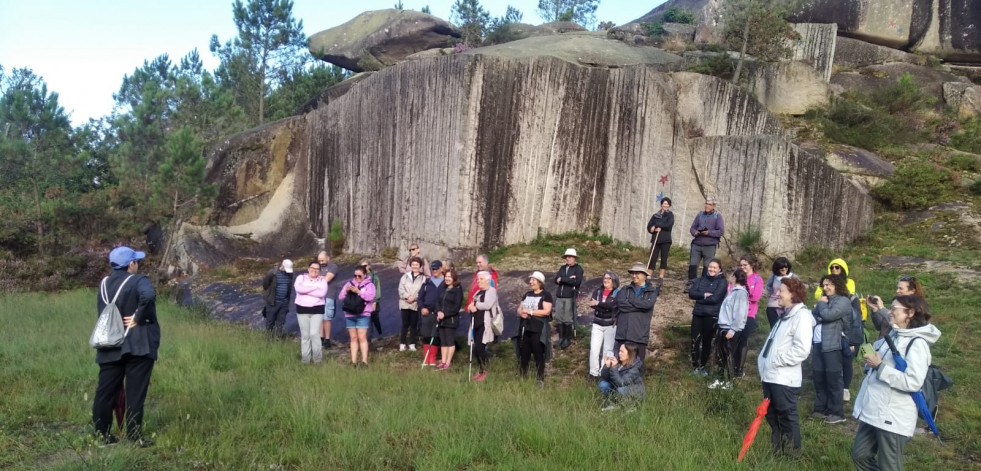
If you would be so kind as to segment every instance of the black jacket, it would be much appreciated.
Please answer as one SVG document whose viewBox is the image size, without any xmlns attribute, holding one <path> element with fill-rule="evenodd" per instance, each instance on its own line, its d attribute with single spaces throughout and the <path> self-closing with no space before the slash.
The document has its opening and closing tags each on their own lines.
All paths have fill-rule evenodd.
<svg viewBox="0 0 981 471">
<path fill-rule="evenodd" d="M 653 309 L 659 295 L 660 288 L 648 283 L 641 287 L 638 295 L 637 288 L 631 283 L 620 288 L 616 297 L 617 313 L 617 327 L 615 339 L 619 341 L 628 341 L 646 346 L 649 342 L 650 328 L 653 315 Z"/>
<path fill-rule="evenodd" d="M 275 302 L 279 268 L 277 267 L 269 271 L 264 277 L 262 281 L 264 292 L 263 298 L 268 306 L 274 306 Z M 292 281 L 288 284 L 287 291 L 287 299 L 289 300 L 291 297 L 293 289 L 293 283 Z M 287 274 L 291 280 L 293 280 L 293 274 Z"/>
<path fill-rule="evenodd" d="M 689 297 L 695 300 L 693 312 L 693 316 L 704 317 L 718 317 L 723 302 L 727 293 L 727 280 L 722 272 L 713 277 L 706 273 L 701 277 L 696 279 L 689 291 Z M 703 297 L 706 292 L 713 294 L 708 297 Z"/>
<path fill-rule="evenodd" d="M 145 356 L 156 360 L 161 338 L 161 333 L 157 318 L 155 306 L 155 292 L 150 281 L 146 276 L 139 274 L 134 274 L 124 286 L 115 304 L 124 318 L 134 314 L 138 326 L 129 329 L 122 346 L 118 348 L 97 350 L 95 361 L 99 364 L 114 362 L 120 360 L 125 353 L 135 356 Z M 123 281 L 130 275 L 125 269 L 113 271 L 108 277 L 106 288 L 108 300 L 112 300 Z M 101 295 L 97 293 L 97 304 L 96 319 L 107 303 L 103 302 Z"/>
<path fill-rule="evenodd" d="M 575 264 L 571 267 L 566 264 L 557 270 L 555 281 L 557 285 L 556 298 L 572 298 L 576 296 L 584 275 L 584 270 L 579 264 Z"/>
<path fill-rule="evenodd" d="M 594 308 L 594 319 L 593 323 L 602 326 L 615 326 L 618 312 L 616 300 L 618 293 L 617 289 L 613 290 L 605 302 L 602 299 L 603 286 L 602 286 L 592 293 L 591 299 L 595 300 L 599 302 Z"/>
<path fill-rule="evenodd" d="M 642 359 L 637 358 L 630 366 L 604 367 L 601 372 L 601 379 L 608 381 L 616 388 L 626 388 L 625 395 L 643 399 L 646 393 L 646 388 L 643 381 L 643 371 L 644 367 Z"/>
<path fill-rule="evenodd" d="M 655 237 L 658 244 L 667 243 L 672 243 L 671 231 L 674 224 L 674 214 L 671 210 L 657 218 L 661 210 L 659 210 L 653 214 L 647 225 L 647 230 L 651 235 L 651 242 L 655 243 Z M 659 227 L 662 229 L 660 233 L 650 233 L 651 229 L 655 227 Z"/>
<path fill-rule="evenodd" d="M 439 289 L 439 308 L 437 312 L 442 311 L 444 315 L 443 321 L 440 321 L 440 327 L 451 328 L 457 328 L 459 324 L 459 317 L 463 302 L 463 292 L 459 283 L 448 289 L 446 283 L 442 283 Z"/>
<path fill-rule="evenodd" d="M 436 336 L 435 329 L 437 321 L 436 316 L 439 310 L 440 296 L 441 291 L 440 287 L 444 286 L 443 282 L 437 287 L 430 276 L 424 283 L 418 294 L 418 306 L 420 314 L 420 334 L 426 337 L 432 337 Z M 429 315 L 422 315 L 423 309 L 428 309 Z"/>
</svg>

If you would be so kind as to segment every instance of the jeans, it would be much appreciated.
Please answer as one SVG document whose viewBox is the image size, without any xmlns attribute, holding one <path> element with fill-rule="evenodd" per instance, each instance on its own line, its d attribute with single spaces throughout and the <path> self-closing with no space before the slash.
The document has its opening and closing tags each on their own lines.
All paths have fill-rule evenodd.
<svg viewBox="0 0 981 471">
<path fill-rule="evenodd" d="M 844 417 L 843 388 L 841 353 L 838 349 L 828 352 L 822 352 L 822 343 L 815 343 L 812 347 L 813 378 L 815 390 L 815 399 L 814 412 Z"/>
<path fill-rule="evenodd" d="M 795 451 L 801 449 L 801 439 L 798 408 L 797 404 L 800 387 L 792 387 L 773 383 L 763 382 L 762 385 L 764 398 L 768 398 L 771 402 L 766 415 L 766 419 L 771 428 L 771 444 L 775 453 L 781 451 L 787 442 L 791 443 Z"/>
<path fill-rule="evenodd" d="M 620 402 L 624 399 L 631 399 L 638 400 L 642 398 L 641 396 L 630 394 L 630 391 L 628 387 L 616 387 L 610 382 L 606 380 L 600 380 L 598 387 L 605 399 L 604 403 L 608 405 L 615 402 Z"/>
<path fill-rule="evenodd" d="M 615 340 L 616 329 L 616 325 L 608 326 L 600 326 L 593 323 L 591 333 L 589 360 L 589 374 L 596 377 L 599 377 L 602 367 L 602 357 L 608 353 L 612 354 Z"/>
<path fill-rule="evenodd" d="M 320 363 L 322 360 L 322 347 L 319 338 L 323 316 L 322 314 L 297 314 L 297 318 L 301 336 L 301 358 L 303 363 L 310 363 L 311 359 L 315 363 Z"/>
<path fill-rule="evenodd" d="M 692 244 L 690 247 L 690 255 L 688 279 L 693 281 L 697 276 L 697 267 L 700 262 L 703 267 L 703 275 L 710 260 L 714 258 L 717 250 L 717 245 L 709 246 L 701 246 Z"/>
</svg>

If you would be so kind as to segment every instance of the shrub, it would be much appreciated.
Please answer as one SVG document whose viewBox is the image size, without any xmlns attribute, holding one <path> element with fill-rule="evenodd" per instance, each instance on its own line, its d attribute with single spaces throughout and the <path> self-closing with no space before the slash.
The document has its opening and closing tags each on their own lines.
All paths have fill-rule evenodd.
<svg viewBox="0 0 981 471">
<path fill-rule="evenodd" d="M 694 13 L 690 10 L 680 9 L 676 7 L 670 7 L 662 17 L 662 21 L 668 23 L 680 23 L 694 25 L 697 23 L 697 19 Z"/>
<path fill-rule="evenodd" d="M 761 227 L 751 224 L 737 231 L 736 236 L 736 245 L 743 251 L 757 256 L 764 255 L 768 247 L 768 243 L 763 237 Z"/>
<path fill-rule="evenodd" d="M 644 23 L 643 26 L 646 30 L 647 36 L 654 38 L 659 38 L 665 35 L 666 31 L 663 26 L 663 21 L 655 21 L 653 22 Z"/>
<path fill-rule="evenodd" d="M 328 239 L 330 243 L 330 249 L 334 256 L 338 256 L 342 253 L 345 241 L 345 237 L 342 224 L 339 220 L 335 220 L 331 224 L 328 235 Z"/>
<path fill-rule="evenodd" d="M 962 151 L 974 153 L 981 153 L 981 121 L 977 118 L 964 119 L 960 124 L 960 131 L 951 137 L 951 146 Z"/>
<path fill-rule="evenodd" d="M 978 172 L 981 168 L 981 163 L 977 156 L 968 154 L 954 154 L 949 157 L 945 165 L 951 170 L 969 172 Z"/>
<path fill-rule="evenodd" d="M 720 54 L 708 58 L 695 65 L 688 67 L 686 71 L 714 76 L 726 80 L 730 80 L 735 70 L 735 63 L 727 54 Z"/>
<path fill-rule="evenodd" d="M 936 98 L 923 93 L 911 74 L 907 72 L 902 75 L 897 81 L 896 85 L 878 90 L 873 96 L 873 99 L 876 104 L 883 107 L 893 113 L 911 113 L 923 110 L 936 102 Z"/>
<path fill-rule="evenodd" d="M 955 191 L 956 183 L 953 176 L 949 171 L 931 163 L 919 161 L 899 166 L 892 178 L 888 182 L 872 189 L 872 195 L 884 205 L 889 208 L 899 210 L 928 207 L 943 201 Z"/>
<path fill-rule="evenodd" d="M 981 179 L 977 179 L 971 184 L 969 188 L 971 193 L 975 195 L 981 195 Z"/>
</svg>

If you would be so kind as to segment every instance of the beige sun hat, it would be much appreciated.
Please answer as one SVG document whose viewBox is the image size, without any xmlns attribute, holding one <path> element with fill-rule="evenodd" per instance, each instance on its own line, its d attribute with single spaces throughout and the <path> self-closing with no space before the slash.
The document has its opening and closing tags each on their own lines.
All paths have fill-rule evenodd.
<svg viewBox="0 0 981 471">
<path fill-rule="evenodd" d="M 644 275 L 648 275 L 647 268 L 642 262 L 635 262 L 628 271 L 630 273 L 643 273 Z"/>
<path fill-rule="evenodd" d="M 545 277 L 542 272 L 538 271 L 536 271 L 531 274 L 529 278 L 531 279 L 535 279 L 542 283 L 544 285 L 545 281 Z"/>
<path fill-rule="evenodd" d="M 575 248 L 568 248 L 565 252 L 563 256 L 563 258 L 569 256 L 575 257 L 578 258 L 577 252 Z"/>
</svg>

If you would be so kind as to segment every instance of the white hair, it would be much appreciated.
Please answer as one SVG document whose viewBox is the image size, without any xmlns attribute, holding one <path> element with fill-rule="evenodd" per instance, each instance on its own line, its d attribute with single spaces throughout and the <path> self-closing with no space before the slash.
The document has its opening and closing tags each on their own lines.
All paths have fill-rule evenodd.
<svg viewBox="0 0 981 471">
<path fill-rule="evenodd" d="M 476 276 L 480 279 L 490 279 L 492 278 L 490 272 L 486 271 L 479 271 Z"/>
</svg>

